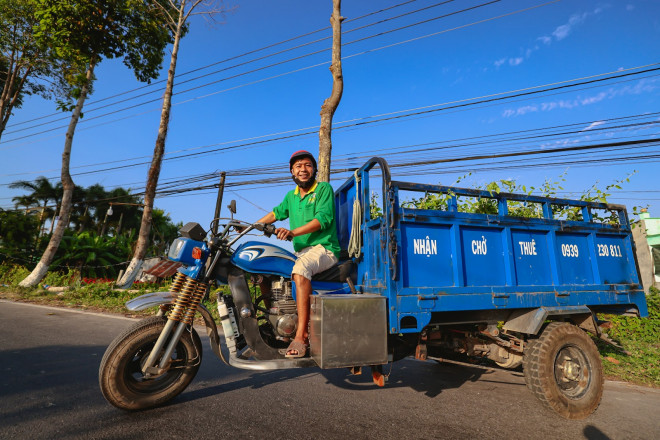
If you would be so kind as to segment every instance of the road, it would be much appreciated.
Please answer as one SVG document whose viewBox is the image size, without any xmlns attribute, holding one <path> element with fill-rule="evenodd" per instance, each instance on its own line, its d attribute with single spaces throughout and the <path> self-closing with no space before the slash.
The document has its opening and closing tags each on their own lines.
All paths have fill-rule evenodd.
<svg viewBox="0 0 660 440">
<path fill-rule="evenodd" d="M 526 388 L 521 373 L 480 367 L 407 359 L 394 364 L 385 388 L 372 386 L 370 375 L 350 376 L 346 370 L 299 369 L 258 373 L 227 367 L 213 355 L 204 333 L 204 360 L 197 376 L 188 389 L 165 407 L 134 413 L 120 411 L 106 403 L 99 390 L 97 377 L 99 364 L 106 347 L 117 334 L 132 322 L 129 318 L 0 301 L 0 354 L 2 373 L 0 384 L 0 439 L 137 439 L 206 438 L 277 439 L 291 438 L 358 439 L 467 439 L 478 438 L 527 439 L 531 438 L 598 439 L 643 439 L 660 438 L 660 390 L 606 381 L 603 401 L 595 414 L 583 421 L 568 421 L 543 408 Z"/>
</svg>

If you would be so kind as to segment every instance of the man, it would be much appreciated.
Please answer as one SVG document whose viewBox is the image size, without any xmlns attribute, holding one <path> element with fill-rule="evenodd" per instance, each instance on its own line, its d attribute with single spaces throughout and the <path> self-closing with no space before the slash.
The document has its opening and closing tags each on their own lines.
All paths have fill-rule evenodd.
<svg viewBox="0 0 660 440">
<path fill-rule="evenodd" d="M 292 238 L 294 248 L 297 258 L 292 271 L 292 278 L 296 287 L 296 303 L 298 318 L 298 324 L 295 338 L 290 344 L 285 354 L 286 358 L 300 358 L 306 355 L 308 347 L 308 326 L 310 314 L 311 279 L 313 275 L 324 271 L 337 263 L 340 252 L 335 223 L 334 192 L 329 183 L 316 181 L 317 165 L 314 156 L 306 150 L 294 152 L 289 161 L 292 177 L 297 186 L 287 193 L 281 204 L 276 207 L 258 222 L 268 224 L 289 218 L 290 229 L 279 228 L 275 230 L 278 239 L 285 240 Z"/>
</svg>

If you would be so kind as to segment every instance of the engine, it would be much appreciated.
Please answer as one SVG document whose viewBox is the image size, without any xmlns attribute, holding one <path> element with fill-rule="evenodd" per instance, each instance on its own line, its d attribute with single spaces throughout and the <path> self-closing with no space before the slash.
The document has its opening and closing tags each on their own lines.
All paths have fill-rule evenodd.
<svg viewBox="0 0 660 440">
<path fill-rule="evenodd" d="M 292 286 L 291 281 L 281 278 L 272 282 L 271 287 L 271 305 L 269 309 L 269 321 L 272 326 L 277 339 L 286 341 L 295 336 L 298 319 L 296 305 L 292 295 Z"/>
</svg>

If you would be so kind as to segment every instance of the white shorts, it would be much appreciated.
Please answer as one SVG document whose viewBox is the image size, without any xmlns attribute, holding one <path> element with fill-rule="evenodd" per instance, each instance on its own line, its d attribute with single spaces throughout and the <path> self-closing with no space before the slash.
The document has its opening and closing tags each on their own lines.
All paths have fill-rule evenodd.
<svg viewBox="0 0 660 440">
<path fill-rule="evenodd" d="M 319 245 L 307 247 L 296 253 L 297 258 L 292 271 L 292 275 L 296 274 L 300 275 L 309 280 L 311 280 L 312 276 L 328 269 L 337 263 L 338 261 L 337 257 L 330 251 L 319 244 Z"/>
</svg>

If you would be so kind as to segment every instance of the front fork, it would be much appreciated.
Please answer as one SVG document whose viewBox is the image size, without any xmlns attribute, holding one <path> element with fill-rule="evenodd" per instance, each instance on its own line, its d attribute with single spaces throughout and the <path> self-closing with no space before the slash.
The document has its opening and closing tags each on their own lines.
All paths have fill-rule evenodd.
<svg viewBox="0 0 660 440">
<path fill-rule="evenodd" d="M 197 308 L 209 287 L 206 283 L 200 282 L 179 272 L 174 279 L 170 291 L 173 296 L 173 307 L 167 317 L 167 322 L 146 361 L 142 367 L 142 373 L 147 377 L 158 375 L 166 371 L 171 361 L 172 353 L 187 326 L 192 325 Z"/>
</svg>

